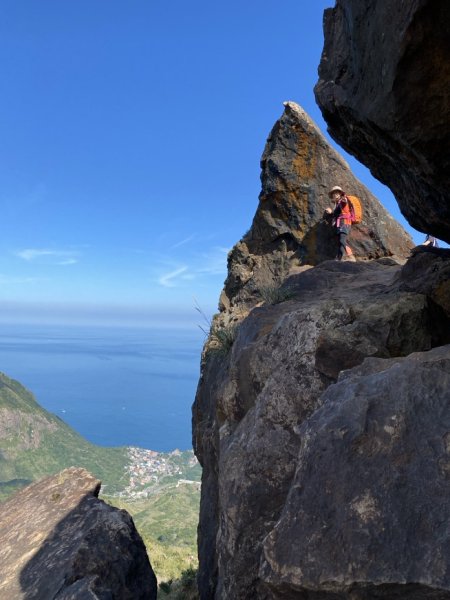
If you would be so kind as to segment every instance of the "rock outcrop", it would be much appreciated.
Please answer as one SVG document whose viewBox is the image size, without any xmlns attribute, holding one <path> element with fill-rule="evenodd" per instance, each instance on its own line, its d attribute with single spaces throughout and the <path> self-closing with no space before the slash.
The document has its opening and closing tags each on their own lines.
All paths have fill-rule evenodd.
<svg viewBox="0 0 450 600">
<path fill-rule="evenodd" d="M 242 316 L 261 299 L 261 290 L 280 285 L 292 269 L 315 265 L 336 255 L 336 241 L 332 228 L 322 219 L 325 208 L 330 206 L 328 192 L 334 185 L 339 185 L 350 194 L 360 197 L 363 205 L 363 223 L 352 227 L 351 246 L 358 259 L 372 259 L 386 256 L 407 257 L 413 245 L 411 238 L 389 214 L 375 197 L 352 173 L 347 163 L 328 143 L 318 128 L 301 107 L 293 102 L 285 102 L 285 111 L 270 133 L 261 161 L 261 173 L 262 189 L 257 210 L 250 230 L 230 253 L 228 261 L 228 276 L 221 297 L 221 312 Z"/>
<path fill-rule="evenodd" d="M 428 356 L 409 354 L 450 343 L 450 252 L 417 252 L 403 267 L 388 258 L 356 263 L 327 262 L 289 278 L 287 283 L 295 297 L 281 304 L 256 307 L 241 323 L 229 356 L 207 350 L 194 410 L 194 445 L 204 468 L 199 538 L 201 598 L 205 599 L 370 598 L 450 598 L 448 542 L 450 534 L 450 511 L 445 429 L 450 430 L 448 361 L 450 345 Z M 395 553 L 402 553 L 407 538 L 416 551 L 414 569 L 406 573 L 412 553 L 394 563 Z M 401 515 L 414 519 L 396 543 L 383 550 L 386 543 L 402 526 Z M 426 437 L 420 440 L 420 448 L 428 447 L 426 457 L 414 456 L 414 442 L 434 422 Z M 439 520 L 441 542 L 433 544 L 433 527 Z M 431 492 L 438 494 L 435 507 L 430 514 Z M 415 496 L 408 510 L 404 504 L 409 492 Z M 429 515 L 430 521 L 420 521 L 419 515 Z M 425 482 L 431 473 L 439 479 Z M 378 561 L 372 570 L 368 567 L 371 560 Z M 421 536 L 426 538 L 424 545 L 418 544 Z M 394 533 L 386 529 L 395 523 Z"/>
<path fill-rule="evenodd" d="M 109 506 L 97 498 L 101 483 L 83 469 L 69 468 L 58 474 L 26 487 L 1 506 L 0 529 L 0 599 L 51 600 L 101 599 L 120 600 L 147 600 L 156 599 L 157 588 L 156 579 L 148 559 L 145 547 L 128 513 Z"/>
<path fill-rule="evenodd" d="M 450 598 L 450 502 L 450 346 L 443 346 L 427 352 L 410 354 L 407 358 L 388 359 L 368 358 L 360 366 L 342 374 L 336 384 L 329 387 L 321 398 L 322 406 L 299 430 L 301 444 L 297 467 L 281 517 L 262 545 L 264 556 L 260 572 L 261 579 L 270 584 L 273 598 L 299 598 L 297 591 L 320 594 L 319 598 L 418 598 Z"/>
<path fill-rule="evenodd" d="M 326 10 L 324 19 L 325 45 L 319 69 L 319 81 L 315 89 L 317 101 L 329 126 L 329 132 L 340 145 L 369 167 L 374 175 L 392 189 L 407 220 L 418 230 L 430 233 L 450 243 L 450 3 L 446 0 L 337 0 L 335 8 Z"/>
<path fill-rule="evenodd" d="M 412 242 L 357 182 L 297 105 L 288 102 L 284 114 L 270 135 L 262 161 L 262 194 L 252 228 L 230 253 L 226 284 L 202 358 L 201 376 L 193 410 L 194 448 L 204 468 L 199 530 L 199 586 L 202 600 L 295 600 L 450 600 L 450 250 L 418 247 L 408 257 Z M 418 229 L 450 242 L 449 164 L 450 4 L 445 0 L 337 0 L 335 8 L 325 12 L 325 46 L 315 93 L 332 135 L 393 190 L 408 221 Z M 319 222 L 332 184 L 362 197 L 367 221 L 354 230 L 353 245 L 358 259 L 356 263 L 329 261 L 330 231 Z M 277 289 L 287 293 L 266 294 L 263 288 Z"/>
</svg>

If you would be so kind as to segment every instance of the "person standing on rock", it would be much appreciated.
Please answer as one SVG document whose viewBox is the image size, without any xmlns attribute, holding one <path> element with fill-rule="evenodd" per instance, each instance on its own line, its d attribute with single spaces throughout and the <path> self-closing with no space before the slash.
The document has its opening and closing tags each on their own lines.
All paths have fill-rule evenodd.
<svg viewBox="0 0 450 600">
<path fill-rule="evenodd" d="M 337 260 L 347 260 L 353 262 L 357 262 L 350 247 L 347 243 L 347 239 L 350 233 L 352 221 L 351 214 L 350 203 L 348 198 L 340 186 L 334 186 L 329 193 L 329 197 L 334 201 L 334 208 L 327 208 L 325 212 L 328 215 L 332 215 L 332 224 L 336 229 L 336 233 L 338 237 L 338 245 Z"/>
</svg>

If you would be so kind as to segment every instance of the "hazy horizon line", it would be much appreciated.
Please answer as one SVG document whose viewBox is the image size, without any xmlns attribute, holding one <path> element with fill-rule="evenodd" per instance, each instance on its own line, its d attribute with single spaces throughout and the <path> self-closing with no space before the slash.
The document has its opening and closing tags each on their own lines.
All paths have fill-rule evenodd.
<svg viewBox="0 0 450 600">
<path fill-rule="evenodd" d="M 95 303 L 65 303 L 25 302 L 3 301 L 0 305 L 0 325 L 61 325 L 65 326 L 74 325 L 89 325 L 127 327 L 135 327 L 192 328 L 197 328 L 200 321 L 198 313 L 194 307 L 188 309 L 178 306 L 163 307 L 156 305 L 127 305 Z M 204 313 L 212 315 L 216 310 L 207 307 Z"/>
</svg>

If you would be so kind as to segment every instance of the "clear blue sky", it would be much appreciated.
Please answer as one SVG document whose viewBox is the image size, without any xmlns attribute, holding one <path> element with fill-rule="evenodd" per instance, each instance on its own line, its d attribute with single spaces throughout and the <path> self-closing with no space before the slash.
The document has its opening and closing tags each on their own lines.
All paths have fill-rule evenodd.
<svg viewBox="0 0 450 600">
<path fill-rule="evenodd" d="M 226 253 L 249 227 L 257 205 L 260 183 L 259 161 L 268 133 L 282 112 L 284 99 L 299 102 L 323 130 L 327 129 L 312 95 L 323 44 L 322 25 L 323 9 L 334 5 L 333 0 L 280 1 L 142 0 L 3 0 L 0 23 L 0 48 L 2 75 L 0 82 L 0 160 L 2 223 L 0 242 L 0 311 L 3 319 L 32 317 L 43 321 L 56 318 L 126 320 L 130 318 L 145 321 L 151 314 L 160 322 L 177 322 L 185 316 L 196 321 L 193 296 L 209 315 L 215 310 L 226 273 Z M 354 171 L 404 225 L 391 193 L 350 158 Z M 418 243 L 424 237 L 408 228 Z"/>
</svg>

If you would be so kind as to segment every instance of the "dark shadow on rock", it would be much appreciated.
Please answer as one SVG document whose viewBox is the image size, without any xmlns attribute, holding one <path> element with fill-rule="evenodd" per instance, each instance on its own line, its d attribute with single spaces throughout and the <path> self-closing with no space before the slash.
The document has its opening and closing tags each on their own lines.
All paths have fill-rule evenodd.
<svg viewBox="0 0 450 600">
<path fill-rule="evenodd" d="M 325 221 L 321 220 L 310 228 L 304 237 L 302 248 L 299 253 L 303 252 L 307 263 L 316 265 L 324 261 L 333 259 L 337 256 L 338 244 L 337 236 L 333 227 Z"/>
<path fill-rule="evenodd" d="M 77 599 L 124 600 L 155 600 L 157 595 L 157 582 L 149 562 L 144 544 L 136 530 L 133 521 L 126 511 L 116 509 L 92 496 L 86 496 L 66 517 L 61 520 L 41 545 L 38 551 L 20 572 L 20 586 L 24 600 L 73 600 Z M 56 494 L 52 500 L 57 504 L 59 499 Z M 36 536 L 41 529 L 37 525 Z"/>
<path fill-rule="evenodd" d="M 450 249 L 423 245 L 415 246 L 411 251 L 411 255 L 414 256 L 421 253 L 428 253 L 433 254 L 439 256 L 443 258 L 450 258 Z"/>
</svg>

